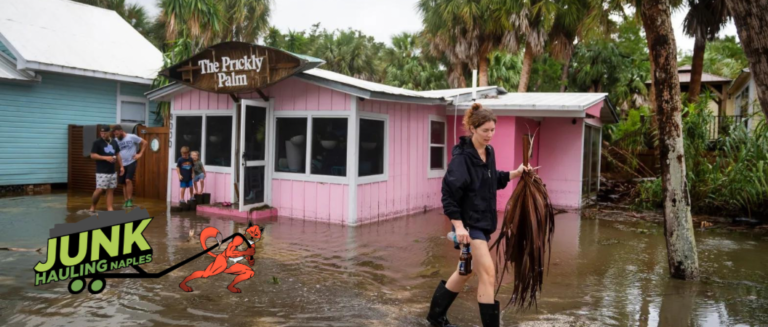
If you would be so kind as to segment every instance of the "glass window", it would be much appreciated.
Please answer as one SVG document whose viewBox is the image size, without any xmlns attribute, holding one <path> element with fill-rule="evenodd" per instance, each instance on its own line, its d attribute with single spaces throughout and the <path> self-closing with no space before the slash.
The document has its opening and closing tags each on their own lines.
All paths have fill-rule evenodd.
<svg viewBox="0 0 768 327">
<path fill-rule="evenodd" d="M 141 102 L 121 101 L 120 116 L 121 123 L 129 123 L 146 124 L 146 104 Z"/>
<path fill-rule="evenodd" d="M 266 108 L 253 106 L 246 106 L 245 113 L 245 137 L 244 152 L 245 160 L 250 161 L 260 161 L 265 160 L 266 146 Z"/>
<path fill-rule="evenodd" d="M 203 116 L 179 116 L 176 118 L 175 153 L 175 160 L 178 160 L 181 156 L 180 152 L 182 147 L 186 146 L 189 147 L 190 151 L 201 151 L 202 130 Z"/>
<path fill-rule="evenodd" d="M 311 174 L 321 175 L 342 176 L 346 176 L 346 170 L 347 152 L 346 148 L 348 125 L 347 118 L 312 118 L 312 131 L 311 160 Z"/>
<path fill-rule="evenodd" d="M 385 122 L 382 120 L 367 119 L 361 118 L 359 128 L 360 132 L 358 176 L 367 176 L 384 174 L 384 152 Z"/>
<path fill-rule="evenodd" d="M 275 147 L 276 151 L 275 162 L 275 172 L 306 173 L 305 160 L 307 145 L 307 118 L 283 118 L 281 117 L 276 119 L 276 142 Z"/>
<path fill-rule="evenodd" d="M 445 161 L 446 153 L 445 155 L 446 141 L 446 122 L 438 121 L 430 120 L 430 169 L 435 170 L 445 170 Z"/>
<path fill-rule="evenodd" d="M 204 162 L 206 165 L 226 167 L 231 167 L 232 133 L 232 116 L 206 116 L 206 149 L 204 155 Z"/>
</svg>

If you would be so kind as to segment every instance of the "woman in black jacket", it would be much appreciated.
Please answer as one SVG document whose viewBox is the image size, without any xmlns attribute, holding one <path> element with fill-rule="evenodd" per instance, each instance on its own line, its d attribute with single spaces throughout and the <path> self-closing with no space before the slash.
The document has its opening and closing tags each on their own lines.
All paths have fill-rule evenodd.
<svg viewBox="0 0 768 327">
<path fill-rule="evenodd" d="M 471 245 L 474 266 L 473 271 L 477 271 L 479 277 L 478 294 L 477 298 L 483 327 L 499 326 L 499 302 L 494 300 L 495 268 L 489 250 L 490 235 L 496 230 L 497 222 L 496 191 L 506 187 L 510 180 L 520 177 L 524 170 L 531 169 L 522 165 L 516 170 L 509 172 L 496 170 L 495 155 L 490 143 L 495 131 L 496 117 L 490 110 L 482 109 L 480 104 L 475 103 L 465 114 L 463 124 L 469 135 L 460 137 L 460 141 L 452 150 L 452 158 L 442 183 L 442 201 L 444 213 L 451 221 L 459 243 Z M 441 281 L 433 296 L 427 320 L 435 327 L 452 327 L 446 316 L 448 309 L 471 275 L 461 276 L 456 269 L 448 281 Z"/>
</svg>

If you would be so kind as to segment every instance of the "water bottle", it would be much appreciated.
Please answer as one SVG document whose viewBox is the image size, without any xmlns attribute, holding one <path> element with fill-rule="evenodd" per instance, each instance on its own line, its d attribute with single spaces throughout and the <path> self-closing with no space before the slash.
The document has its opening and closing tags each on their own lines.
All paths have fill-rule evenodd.
<svg viewBox="0 0 768 327">
<path fill-rule="evenodd" d="M 460 246 L 457 240 L 456 235 L 454 231 L 452 231 L 448 233 L 447 237 L 448 239 L 453 241 L 454 245 L 454 248 L 458 250 L 460 249 Z"/>
</svg>

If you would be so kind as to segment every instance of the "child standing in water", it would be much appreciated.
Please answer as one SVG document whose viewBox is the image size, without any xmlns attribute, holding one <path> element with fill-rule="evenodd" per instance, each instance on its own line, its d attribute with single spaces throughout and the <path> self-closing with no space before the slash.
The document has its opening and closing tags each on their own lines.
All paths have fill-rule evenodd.
<svg viewBox="0 0 768 327">
<path fill-rule="evenodd" d="M 194 164 L 193 168 L 194 172 L 193 187 L 194 194 L 201 194 L 204 192 L 204 188 L 205 170 L 204 165 L 200 159 L 198 151 L 192 151 L 191 154 Z M 199 181 L 199 186 L 197 185 Z"/>
<path fill-rule="evenodd" d="M 193 160 L 189 157 L 189 149 L 186 145 L 181 148 L 181 156 L 177 161 L 177 172 L 180 183 L 180 194 L 179 203 L 181 204 L 186 203 L 186 193 L 187 189 L 192 187 L 194 175 L 193 168 L 194 164 Z"/>
</svg>

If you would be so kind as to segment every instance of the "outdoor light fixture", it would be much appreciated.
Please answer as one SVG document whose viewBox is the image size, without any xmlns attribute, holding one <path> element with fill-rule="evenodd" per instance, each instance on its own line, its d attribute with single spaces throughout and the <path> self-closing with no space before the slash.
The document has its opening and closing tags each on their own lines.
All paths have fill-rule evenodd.
<svg viewBox="0 0 768 327">
<path fill-rule="evenodd" d="M 575 125 L 576 125 L 576 119 L 575 118 L 572 120 L 572 124 Z"/>
</svg>

